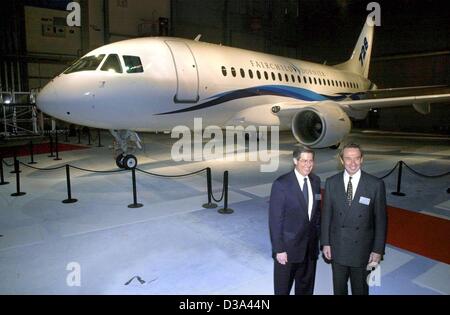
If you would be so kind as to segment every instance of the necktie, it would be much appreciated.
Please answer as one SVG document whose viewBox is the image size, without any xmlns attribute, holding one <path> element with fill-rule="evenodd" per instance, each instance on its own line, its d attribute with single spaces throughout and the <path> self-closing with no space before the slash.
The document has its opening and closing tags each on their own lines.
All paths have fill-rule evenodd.
<svg viewBox="0 0 450 315">
<path fill-rule="evenodd" d="M 352 181 L 352 177 L 349 177 L 349 179 L 347 189 L 347 195 L 346 193 L 347 201 L 347 202 L 350 207 L 352 202 L 353 196 L 353 189 L 351 179 Z"/>
<path fill-rule="evenodd" d="M 304 178 L 303 188 L 302 190 L 304 197 L 304 198 L 306 202 L 308 214 L 309 214 L 309 194 L 308 189 L 307 178 Z"/>
</svg>

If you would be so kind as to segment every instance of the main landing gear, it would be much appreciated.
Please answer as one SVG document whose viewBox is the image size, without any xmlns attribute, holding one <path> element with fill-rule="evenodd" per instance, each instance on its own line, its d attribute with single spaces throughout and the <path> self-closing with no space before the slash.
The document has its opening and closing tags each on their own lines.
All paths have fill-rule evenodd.
<svg viewBox="0 0 450 315">
<path fill-rule="evenodd" d="M 132 154 L 137 148 L 142 149 L 141 141 L 137 133 L 129 130 L 109 130 L 115 139 L 117 147 L 115 150 L 117 154 L 116 159 L 116 164 L 119 168 L 124 169 L 133 169 L 137 167 L 138 163 L 137 158 Z"/>
</svg>

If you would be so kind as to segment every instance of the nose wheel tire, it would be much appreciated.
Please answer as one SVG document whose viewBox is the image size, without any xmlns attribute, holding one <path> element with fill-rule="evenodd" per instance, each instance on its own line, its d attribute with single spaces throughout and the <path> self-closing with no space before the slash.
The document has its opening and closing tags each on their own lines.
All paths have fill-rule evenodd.
<svg viewBox="0 0 450 315">
<path fill-rule="evenodd" d="M 137 158 L 133 155 L 129 155 L 123 156 L 125 155 L 118 155 L 116 159 L 116 164 L 119 168 L 126 169 L 133 169 L 137 167 Z"/>
<path fill-rule="evenodd" d="M 124 161 L 124 156 L 121 154 L 117 156 L 116 159 L 116 163 L 117 167 L 122 169 L 123 167 L 124 169 L 123 159 Z"/>
<path fill-rule="evenodd" d="M 137 167 L 137 158 L 135 156 L 131 155 L 126 155 L 123 161 L 123 164 L 125 169 L 133 169 Z"/>
</svg>

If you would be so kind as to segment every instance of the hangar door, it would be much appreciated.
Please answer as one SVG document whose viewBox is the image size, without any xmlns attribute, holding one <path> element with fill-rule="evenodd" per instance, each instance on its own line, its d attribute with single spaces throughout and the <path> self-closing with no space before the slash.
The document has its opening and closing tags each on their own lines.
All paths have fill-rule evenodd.
<svg viewBox="0 0 450 315">
<path fill-rule="evenodd" d="M 175 102 L 185 102 L 194 103 L 199 101 L 199 81 L 196 61 L 189 47 L 185 42 L 179 41 L 165 41 L 171 52 L 173 58 L 177 76 L 177 92 L 174 98 Z"/>
</svg>

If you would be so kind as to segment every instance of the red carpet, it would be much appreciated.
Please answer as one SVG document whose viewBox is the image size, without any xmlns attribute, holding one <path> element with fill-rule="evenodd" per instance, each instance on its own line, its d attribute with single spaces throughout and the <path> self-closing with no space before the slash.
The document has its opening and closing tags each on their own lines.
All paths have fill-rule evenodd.
<svg viewBox="0 0 450 315">
<path fill-rule="evenodd" d="M 392 207 L 388 207 L 388 233 L 387 242 L 392 245 L 445 263 L 450 264 L 450 220 L 443 219 L 397 208 Z"/>
<path fill-rule="evenodd" d="M 29 149 L 29 145 L 22 146 L 0 147 L 0 153 L 1 157 L 6 158 L 15 156 L 13 152 L 17 150 L 17 156 L 30 156 Z M 62 143 L 58 143 L 59 152 L 68 151 L 80 150 L 90 148 L 85 146 L 68 144 Z M 50 148 L 49 143 L 43 143 L 41 144 L 34 144 L 33 149 L 34 155 L 41 154 L 45 154 L 50 153 Z"/>
</svg>

